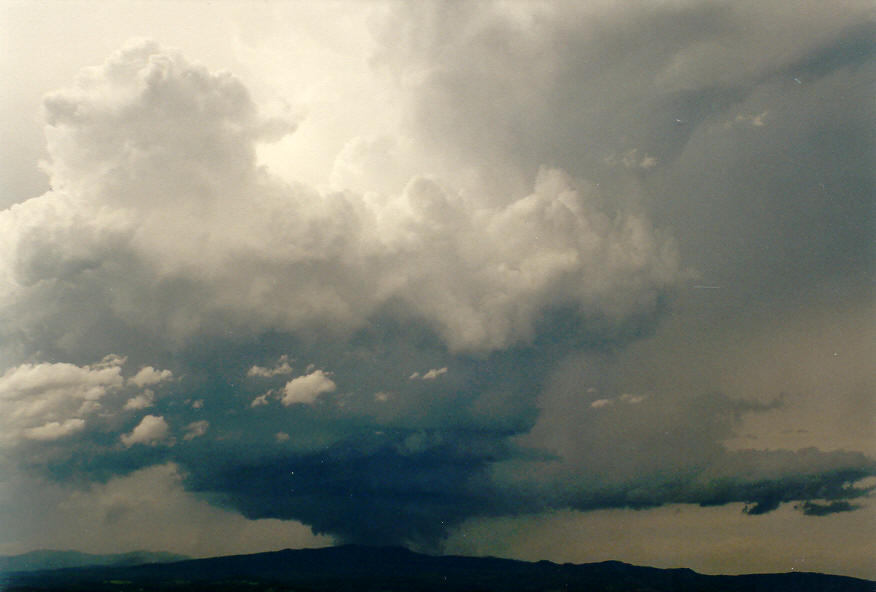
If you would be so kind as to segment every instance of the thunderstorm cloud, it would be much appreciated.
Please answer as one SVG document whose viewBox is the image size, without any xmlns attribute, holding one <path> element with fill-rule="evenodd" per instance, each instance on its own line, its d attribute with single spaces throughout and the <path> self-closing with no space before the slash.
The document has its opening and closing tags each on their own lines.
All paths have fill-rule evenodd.
<svg viewBox="0 0 876 592">
<path fill-rule="evenodd" d="M 671 372 L 650 361 L 655 384 L 641 385 L 568 370 L 573 361 L 615 355 L 653 336 L 683 290 L 706 268 L 721 282 L 784 295 L 803 277 L 828 284 L 838 267 L 851 278 L 870 263 L 855 248 L 866 231 L 865 173 L 853 166 L 819 182 L 852 195 L 834 210 L 822 195 L 826 190 L 793 173 L 815 158 L 788 144 L 791 122 L 824 120 L 811 91 L 844 101 L 843 133 L 855 134 L 860 89 L 840 90 L 859 68 L 872 72 L 876 50 L 855 16 L 810 15 L 813 35 L 802 40 L 751 7 L 695 2 L 632 8 L 557 4 L 505 12 L 493 4 L 393 5 L 373 32 L 380 44 L 369 59 L 402 115 L 377 133 L 355 135 L 340 144 L 324 185 L 287 178 L 259 156 L 308 132 L 307 116 L 267 117 L 243 81 L 149 40 L 134 40 L 43 100 L 49 191 L 0 210 L 0 347 L 8 362 L 0 375 L 0 447 L 35 474 L 57 481 L 101 483 L 165 466 L 188 492 L 251 519 L 297 520 L 338 540 L 434 546 L 467 519 L 549 511 L 740 503 L 754 516 L 793 502 L 808 517 L 855 511 L 870 493 L 876 462 L 864 452 L 808 447 L 789 449 L 728 445 L 745 421 L 793 406 L 793 398 L 757 393 L 739 397 L 665 382 Z M 718 234 L 742 254 L 744 272 L 729 271 L 727 257 L 708 241 Z M 764 170 L 785 170 L 793 185 L 750 181 Z M 727 167 L 713 184 L 703 173 L 707 157 Z M 837 239 L 819 225 L 839 219 L 847 230 Z M 820 138 L 835 156 L 841 143 L 823 129 Z M 726 198 L 735 183 L 751 202 Z M 779 91 L 796 93 L 794 101 L 776 106 Z"/>
</svg>

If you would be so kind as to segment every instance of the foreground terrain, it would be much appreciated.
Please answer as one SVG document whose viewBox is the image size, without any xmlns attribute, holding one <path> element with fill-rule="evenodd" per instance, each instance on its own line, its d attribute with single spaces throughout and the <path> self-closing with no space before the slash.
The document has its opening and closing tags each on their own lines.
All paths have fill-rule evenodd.
<svg viewBox="0 0 876 592">
<path fill-rule="evenodd" d="M 348 546 L 285 551 L 131 566 L 96 566 L 0 573 L 0 589 L 9 592 L 41 591 L 114 592 L 141 591 L 217 591 L 244 590 L 258 592 L 345 590 L 361 592 L 378 591 L 547 591 L 552 590 L 669 592 L 698 591 L 874 592 L 876 582 L 847 577 L 812 573 L 798 573 L 721 576 L 702 575 L 688 569 L 660 569 L 635 566 L 613 561 L 588 564 L 558 564 L 546 561 L 534 563 L 504 559 L 451 556 L 429 556 L 394 547 Z"/>
</svg>

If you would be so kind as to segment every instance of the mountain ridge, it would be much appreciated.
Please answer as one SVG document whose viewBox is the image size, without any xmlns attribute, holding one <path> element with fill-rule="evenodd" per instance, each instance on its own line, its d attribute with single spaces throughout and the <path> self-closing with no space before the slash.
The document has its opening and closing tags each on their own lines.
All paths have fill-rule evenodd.
<svg viewBox="0 0 876 592">
<path fill-rule="evenodd" d="M 16 571 L 29 571 L 75 567 L 104 566 L 112 565 L 127 566 L 150 563 L 163 563 L 191 559 L 185 555 L 163 551 L 134 550 L 130 552 L 98 554 L 71 550 L 39 549 L 18 554 L 0 555 L 0 573 Z"/>
<path fill-rule="evenodd" d="M 543 561 L 533 562 L 493 557 L 475 557 L 458 555 L 438 556 L 421 554 L 402 547 L 376 547 L 342 545 L 312 549 L 295 549 L 130 566 L 91 566 L 0 574 L 0 588 L 8 592 L 42 591 L 51 592 L 100 592 L 208 590 L 225 591 L 244 589 L 254 591 L 307 590 L 315 592 L 324 590 L 375 591 L 473 591 L 532 592 L 560 590 L 667 592 L 732 592 L 753 591 L 824 592 L 874 592 L 876 582 L 843 576 L 803 572 L 778 574 L 704 575 L 687 568 L 665 569 L 631 565 L 618 561 L 578 564 Z"/>
</svg>

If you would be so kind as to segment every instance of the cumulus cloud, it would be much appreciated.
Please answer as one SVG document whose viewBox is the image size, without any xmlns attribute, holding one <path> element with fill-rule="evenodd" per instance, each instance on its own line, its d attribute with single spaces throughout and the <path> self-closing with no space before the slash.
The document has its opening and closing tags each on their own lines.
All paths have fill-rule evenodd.
<svg viewBox="0 0 876 592">
<path fill-rule="evenodd" d="M 134 429 L 128 434 L 121 435 L 121 441 L 127 448 L 136 444 L 155 444 L 166 439 L 169 432 L 169 427 L 163 416 L 146 415 Z"/>
<path fill-rule="evenodd" d="M 130 410 L 138 410 L 147 408 L 153 406 L 155 396 L 154 391 L 146 388 L 143 392 L 133 397 L 126 402 L 123 409 Z"/>
<path fill-rule="evenodd" d="M 263 377 L 263 378 L 292 373 L 293 369 L 290 365 L 288 356 L 283 355 L 273 368 L 262 367 L 254 364 L 247 372 L 247 377 Z"/>
<path fill-rule="evenodd" d="M 52 440 L 59 439 L 79 431 L 84 427 L 85 423 L 84 419 L 72 418 L 62 422 L 50 422 L 44 425 L 24 430 L 24 434 L 26 438 L 37 440 Z"/>
<path fill-rule="evenodd" d="M 255 142 L 265 138 L 263 122 L 243 85 L 229 74 L 214 74 L 148 42 L 128 46 L 101 66 L 84 71 L 74 87 L 48 96 L 45 105 L 53 191 L 0 213 L 6 302 L 13 305 L 27 299 L 55 304 L 42 314 L 42 321 L 75 316 L 63 307 L 60 289 L 91 293 L 112 284 L 113 296 L 77 321 L 121 317 L 147 331 L 186 339 L 220 321 L 261 329 L 305 330 L 319 323 L 346 330 L 362 326 L 379 307 L 396 300 L 433 327 L 453 350 L 488 351 L 531 340 L 544 309 L 569 306 L 584 315 L 607 314 L 621 318 L 641 312 L 680 277 L 673 242 L 631 207 L 622 210 L 588 183 L 552 167 L 538 173 L 531 193 L 511 197 L 504 206 L 473 201 L 439 179 L 416 175 L 400 194 L 387 196 L 326 193 L 269 177 L 255 163 Z M 139 382 L 168 377 L 146 369 Z M 66 277 L 64 287 L 48 279 Z M 202 272 L 190 274 L 194 261 Z M 56 326 L 59 335 L 73 328 Z"/>
<path fill-rule="evenodd" d="M 253 399 L 250 405 L 252 407 L 257 407 L 269 404 L 269 399 L 274 395 L 274 391 L 269 391 L 262 394 Z"/>
<path fill-rule="evenodd" d="M 6 370 L 0 378 L 0 425 L 2 429 L 1 442 L 12 445 L 22 437 L 40 440 L 51 440 L 72 434 L 83 429 L 86 417 L 101 408 L 101 400 L 109 393 L 119 390 L 125 384 L 121 372 L 126 359 L 118 356 L 107 356 L 98 364 L 80 366 L 64 363 L 23 364 Z"/>
<path fill-rule="evenodd" d="M 447 373 L 449 368 L 445 367 L 431 369 L 422 373 L 416 372 L 410 375 L 409 379 L 412 380 L 420 379 L 421 380 L 433 380 Z"/>
<path fill-rule="evenodd" d="M 186 432 L 183 439 L 187 441 L 205 435 L 210 425 L 208 421 L 204 420 L 189 423 L 185 428 Z"/>
<path fill-rule="evenodd" d="M 173 376 L 172 372 L 168 370 L 157 370 L 151 366 L 145 366 L 138 371 L 134 376 L 128 379 L 129 382 L 139 387 L 153 385 L 171 379 Z"/>
<path fill-rule="evenodd" d="M 321 370 L 317 369 L 310 373 L 296 378 L 286 383 L 281 400 L 284 406 L 289 406 L 295 404 L 312 404 L 322 394 L 336 391 L 336 385 L 328 375 Z"/>
</svg>

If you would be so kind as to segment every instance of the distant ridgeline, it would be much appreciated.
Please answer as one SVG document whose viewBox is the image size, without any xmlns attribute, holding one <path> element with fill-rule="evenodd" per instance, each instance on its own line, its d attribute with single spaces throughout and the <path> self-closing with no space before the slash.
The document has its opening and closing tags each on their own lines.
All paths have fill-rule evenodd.
<svg viewBox="0 0 876 592">
<path fill-rule="evenodd" d="M 164 552 L 134 551 L 125 553 L 107 554 L 92 554 L 75 551 L 38 550 L 22 554 L 7 556 L 0 556 L 0 573 L 19 571 L 28 571 L 75 567 L 94 566 L 128 566 L 152 563 L 160 563 L 185 560 L 188 556 Z"/>
<path fill-rule="evenodd" d="M 233 590 L 260 591 L 325 591 L 334 590 L 356 592 L 472 591 L 491 592 L 584 591 L 695 592 L 875 592 L 876 582 L 847 577 L 812 573 L 798 573 L 721 576 L 702 575 L 688 569 L 660 569 L 634 566 L 614 561 L 589 564 L 558 564 L 546 561 L 534 563 L 506 559 L 450 556 L 427 556 L 396 547 L 366 547 L 349 545 L 319 549 L 289 550 L 275 552 L 141 565 L 103 565 L 32 571 L 7 571 L 0 576 L 0 589 L 10 592 L 194 591 L 229 592 Z"/>
</svg>

